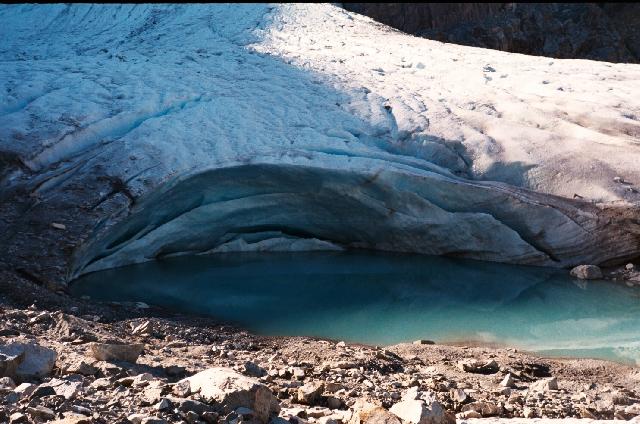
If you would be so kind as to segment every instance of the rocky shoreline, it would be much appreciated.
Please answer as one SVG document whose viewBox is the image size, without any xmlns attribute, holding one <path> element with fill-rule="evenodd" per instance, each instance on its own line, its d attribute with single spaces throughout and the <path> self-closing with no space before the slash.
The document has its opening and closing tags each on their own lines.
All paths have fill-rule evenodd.
<svg viewBox="0 0 640 424">
<path fill-rule="evenodd" d="M 601 360 L 577 359 L 545 359 L 507 348 L 437 345 L 425 340 L 382 348 L 306 337 L 262 337 L 205 318 L 169 316 L 144 304 L 93 304 L 95 313 L 86 312 L 93 305 L 87 300 L 84 306 L 70 303 L 51 312 L 34 306 L 20 310 L 5 303 L 0 312 L 0 422 L 16 423 L 39 422 L 94 423 L 247 422 L 344 424 L 377 423 L 454 423 L 476 418 L 572 418 L 640 420 L 640 369 Z"/>
</svg>

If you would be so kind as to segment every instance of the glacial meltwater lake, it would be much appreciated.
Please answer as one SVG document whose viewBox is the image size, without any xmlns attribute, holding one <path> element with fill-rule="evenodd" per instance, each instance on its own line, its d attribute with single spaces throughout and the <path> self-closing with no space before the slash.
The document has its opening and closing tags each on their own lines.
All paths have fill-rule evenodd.
<svg viewBox="0 0 640 424">
<path fill-rule="evenodd" d="M 604 281 L 581 281 L 570 278 L 566 270 L 508 265 L 451 258 L 365 252 L 313 252 L 309 253 L 240 253 L 172 258 L 84 275 L 73 283 L 72 290 L 76 296 L 88 295 L 97 300 L 122 301 L 140 301 L 187 313 L 207 314 L 225 322 L 234 323 L 259 334 L 312 336 L 381 345 L 425 339 L 441 342 L 476 342 L 508 345 L 547 356 L 559 356 L 605 358 L 636 365 L 640 365 L 640 289 Z"/>
</svg>

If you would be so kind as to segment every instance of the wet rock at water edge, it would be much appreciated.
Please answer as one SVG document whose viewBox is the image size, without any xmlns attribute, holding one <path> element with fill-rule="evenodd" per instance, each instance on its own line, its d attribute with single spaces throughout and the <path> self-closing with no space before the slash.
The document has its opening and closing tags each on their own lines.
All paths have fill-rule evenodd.
<svg viewBox="0 0 640 424">
<path fill-rule="evenodd" d="M 570 271 L 570 275 L 576 278 L 586 280 L 600 279 L 603 278 L 602 270 L 598 266 L 594 265 L 580 265 L 575 267 Z"/>
</svg>

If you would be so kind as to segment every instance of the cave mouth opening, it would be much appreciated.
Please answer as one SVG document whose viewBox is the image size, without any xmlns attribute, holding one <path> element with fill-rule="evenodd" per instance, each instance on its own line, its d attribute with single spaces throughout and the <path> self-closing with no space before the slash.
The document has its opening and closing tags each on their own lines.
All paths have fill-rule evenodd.
<svg viewBox="0 0 640 424">
<path fill-rule="evenodd" d="M 426 339 L 442 343 L 481 343 L 513 346 L 546 356 L 586 357 L 607 359 L 636 365 L 640 363 L 640 343 L 637 339 L 637 330 L 640 326 L 640 312 L 635 289 L 604 281 L 578 281 L 570 279 L 564 271 L 551 268 L 501 264 L 466 259 L 360 250 L 356 251 L 222 253 L 211 255 L 174 257 L 85 274 L 71 283 L 71 292 L 77 296 L 87 295 L 99 301 L 145 302 L 179 313 L 205 315 L 265 335 L 310 336 L 380 345 Z"/>
</svg>

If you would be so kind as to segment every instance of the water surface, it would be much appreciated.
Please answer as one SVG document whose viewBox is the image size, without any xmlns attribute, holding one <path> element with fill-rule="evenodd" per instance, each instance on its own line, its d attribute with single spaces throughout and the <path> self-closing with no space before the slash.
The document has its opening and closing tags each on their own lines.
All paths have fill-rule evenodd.
<svg viewBox="0 0 640 424">
<path fill-rule="evenodd" d="M 183 312 L 202 313 L 239 325 L 257 333 L 271 335 L 305 335 L 382 345 L 421 339 L 448 342 L 470 341 L 504 344 L 550 356 L 595 357 L 640 365 L 640 290 L 604 281 L 580 281 L 569 278 L 566 271 L 535 267 L 516 266 L 450 258 L 361 252 L 314 252 L 310 253 L 239 253 L 208 256 L 175 258 L 88 274 L 77 280 L 71 287 L 75 295 L 89 295 L 94 299 L 120 301 L 143 301 Z"/>
</svg>

